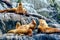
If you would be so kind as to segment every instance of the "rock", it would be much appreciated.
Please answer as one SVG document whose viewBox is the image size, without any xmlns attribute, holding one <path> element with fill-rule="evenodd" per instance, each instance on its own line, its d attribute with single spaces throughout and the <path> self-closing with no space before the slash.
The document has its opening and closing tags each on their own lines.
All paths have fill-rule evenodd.
<svg viewBox="0 0 60 40">
<path fill-rule="evenodd" d="M 24 35 L 24 36 L 11 34 L 7 35 L 9 34 L 5 34 L 2 36 L 3 40 L 60 40 L 60 35 L 54 34 L 40 34 L 42 33 L 34 35 L 31 37 Z M 1 39 L 1 38 L 0 37 L 0 39 Z"/>
<path fill-rule="evenodd" d="M 36 40 L 34 38 L 24 35 L 25 36 L 17 35 L 12 34 L 8 33 L 10 34 L 4 34 L 3 36 L 3 40 L 5 39 L 6 40 L 6 39 L 9 40 Z"/>
</svg>

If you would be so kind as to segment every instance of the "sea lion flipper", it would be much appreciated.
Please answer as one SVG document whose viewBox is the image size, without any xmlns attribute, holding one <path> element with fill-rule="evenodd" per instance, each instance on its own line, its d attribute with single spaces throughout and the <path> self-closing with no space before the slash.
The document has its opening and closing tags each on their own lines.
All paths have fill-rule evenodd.
<svg viewBox="0 0 60 40">
<path fill-rule="evenodd" d="M 16 25 L 16 29 L 17 29 L 21 26 L 20 22 L 17 22 Z"/>
<path fill-rule="evenodd" d="M 8 33 L 14 33 L 14 30 L 9 30 Z"/>
</svg>

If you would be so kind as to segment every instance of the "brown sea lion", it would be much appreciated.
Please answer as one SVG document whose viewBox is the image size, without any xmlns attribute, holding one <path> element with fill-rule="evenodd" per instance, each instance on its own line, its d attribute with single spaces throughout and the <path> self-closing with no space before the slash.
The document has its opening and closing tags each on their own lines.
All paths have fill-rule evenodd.
<svg viewBox="0 0 60 40">
<path fill-rule="evenodd" d="M 35 20 L 32 20 L 32 22 L 26 25 L 20 25 L 19 21 L 16 25 L 16 29 L 14 29 L 7 32 L 9 33 L 19 34 L 23 34 L 27 35 L 32 36 L 32 32 L 35 28 L 36 24 Z"/>
<path fill-rule="evenodd" d="M 25 8 L 23 8 L 22 3 L 18 3 L 18 6 L 15 8 L 8 8 L 4 10 L 0 10 L 0 13 L 9 12 L 13 12 L 19 14 L 26 14 L 27 12 Z"/>
<path fill-rule="evenodd" d="M 39 19 L 40 23 L 38 27 L 38 32 L 40 32 L 40 31 L 44 33 L 55 33 L 59 32 L 60 34 L 60 29 L 56 28 L 49 27 L 45 20 L 41 19 L 40 20 Z"/>
</svg>

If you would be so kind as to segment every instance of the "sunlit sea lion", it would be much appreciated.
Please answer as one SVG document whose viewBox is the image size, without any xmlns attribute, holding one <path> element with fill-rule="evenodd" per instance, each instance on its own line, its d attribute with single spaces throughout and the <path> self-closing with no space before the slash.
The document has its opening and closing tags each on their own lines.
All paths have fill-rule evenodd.
<svg viewBox="0 0 60 40">
<path fill-rule="evenodd" d="M 16 29 L 14 29 L 7 32 L 9 33 L 19 34 L 23 34 L 27 35 L 32 36 L 32 31 L 35 29 L 36 23 L 34 19 L 32 22 L 26 25 L 20 25 L 19 21 L 16 25 Z"/>
<path fill-rule="evenodd" d="M 23 28 L 30 29 L 34 30 L 36 26 L 36 21 L 34 20 L 32 20 L 32 22 L 28 24 L 22 25 L 21 26 L 19 22 L 17 22 L 16 26 L 16 30 L 18 28 Z"/>
<path fill-rule="evenodd" d="M 44 33 L 55 33 L 60 32 L 60 29 L 56 28 L 49 27 L 45 20 L 41 19 L 38 21 L 40 21 L 40 25 L 38 27 L 38 32 L 40 32 L 40 31 Z"/>
<path fill-rule="evenodd" d="M 23 8 L 22 3 L 18 3 L 18 4 L 17 8 L 8 8 L 4 10 L 0 10 L 0 13 L 9 12 L 14 12 L 18 14 L 26 14 L 27 12 L 25 8 Z"/>
</svg>

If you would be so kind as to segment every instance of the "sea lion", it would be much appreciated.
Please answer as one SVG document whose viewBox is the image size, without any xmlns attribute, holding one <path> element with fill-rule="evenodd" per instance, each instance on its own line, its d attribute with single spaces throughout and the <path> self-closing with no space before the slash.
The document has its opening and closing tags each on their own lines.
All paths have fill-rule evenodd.
<svg viewBox="0 0 60 40">
<path fill-rule="evenodd" d="M 16 29 L 14 29 L 7 32 L 9 33 L 20 34 L 18 35 L 23 34 L 27 35 L 32 36 L 32 32 L 35 28 L 36 24 L 35 20 L 32 20 L 32 22 L 28 24 L 24 25 L 22 25 L 18 22 L 16 25 Z"/>
<path fill-rule="evenodd" d="M 19 28 L 23 28 L 30 29 L 34 30 L 36 26 L 36 21 L 35 20 L 31 20 L 33 21 L 28 24 L 22 25 L 18 22 L 17 21 L 16 28 L 16 29 Z"/>
<path fill-rule="evenodd" d="M 27 12 L 25 8 L 24 9 L 21 2 L 17 4 L 19 5 L 15 8 L 8 8 L 4 10 L 0 10 L 0 13 L 9 12 L 13 12 L 19 14 L 26 14 Z"/>
<path fill-rule="evenodd" d="M 40 32 L 40 31 L 44 33 L 55 33 L 59 32 L 60 34 L 60 29 L 56 28 L 49 27 L 45 20 L 41 19 L 40 20 L 39 19 L 40 23 L 38 27 L 38 32 Z"/>
</svg>

